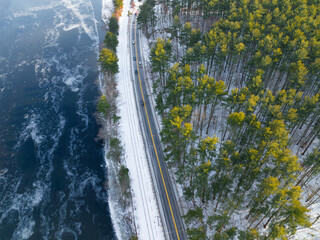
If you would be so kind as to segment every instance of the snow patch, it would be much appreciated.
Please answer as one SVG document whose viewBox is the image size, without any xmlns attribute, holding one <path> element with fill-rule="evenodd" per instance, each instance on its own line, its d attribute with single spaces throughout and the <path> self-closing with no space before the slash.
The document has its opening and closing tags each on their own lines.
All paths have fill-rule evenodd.
<svg viewBox="0 0 320 240">
<path fill-rule="evenodd" d="M 102 0 L 102 19 L 107 26 L 108 22 L 108 21 L 110 17 L 111 17 L 114 10 L 114 8 L 112 0 Z"/>
</svg>

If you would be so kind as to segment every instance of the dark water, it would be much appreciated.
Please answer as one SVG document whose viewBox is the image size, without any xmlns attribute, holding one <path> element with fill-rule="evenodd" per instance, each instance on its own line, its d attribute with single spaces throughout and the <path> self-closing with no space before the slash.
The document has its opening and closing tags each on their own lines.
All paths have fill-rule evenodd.
<svg viewBox="0 0 320 240">
<path fill-rule="evenodd" d="M 97 60 L 97 47 L 99 43 L 99 34 L 101 26 L 101 0 L 0 0 L 0 163 L 0 239 L 113 239 L 114 235 L 108 210 L 107 193 L 104 188 L 105 176 L 105 166 L 100 142 L 95 141 L 98 130 L 94 117 L 95 103 L 98 93 L 96 82 L 98 77 Z"/>
</svg>

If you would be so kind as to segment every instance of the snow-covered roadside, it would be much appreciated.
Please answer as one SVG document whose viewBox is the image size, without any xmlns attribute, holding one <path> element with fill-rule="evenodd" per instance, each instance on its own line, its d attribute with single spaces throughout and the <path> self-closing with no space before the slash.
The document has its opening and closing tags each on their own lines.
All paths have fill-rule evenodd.
<svg viewBox="0 0 320 240">
<path fill-rule="evenodd" d="M 108 201 L 109 209 L 115 235 L 117 239 L 127 239 L 132 237 L 133 231 L 132 226 L 128 222 L 132 215 L 130 211 L 131 207 L 124 208 L 119 202 L 119 200 L 122 196 L 122 195 L 117 177 L 117 173 L 119 170 L 117 164 L 110 159 L 107 158 L 107 152 L 110 150 L 108 145 L 109 141 L 109 136 L 108 132 L 113 132 L 112 135 L 118 132 L 117 126 L 107 125 L 102 124 L 104 134 L 103 135 L 105 139 L 104 156 L 106 165 L 108 180 Z M 114 8 L 112 0 L 102 0 L 102 9 L 101 16 L 102 20 L 107 26 L 114 10 Z M 102 95 L 107 95 L 108 88 L 106 76 L 101 72 L 98 81 L 100 90 Z M 117 128 L 115 129 L 108 129 L 110 128 Z"/>
<path fill-rule="evenodd" d="M 129 10 L 130 4 L 130 0 L 124 0 L 123 5 L 123 13 L 119 20 L 119 44 L 117 49 L 117 53 L 119 60 L 119 73 L 117 76 L 118 81 L 119 99 L 118 108 L 119 106 L 119 113 L 121 118 L 120 123 L 120 136 L 124 146 L 126 161 L 126 166 L 129 170 L 132 189 L 135 221 L 137 226 L 138 238 L 144 240 L 154 239 L 159 240 L 164 239 L 164 236 L 158 209 L 153 188 L 149 169 L 140 129 L 135 100 L 130 67 L 130 59 L 129 38 L 128 40 L 129 32 L 128 24 L 129 18 L 127 14 Z"/>
<path fill-rule="evenodd" d="M 140 37 L 140 48 L 142 51 L 142 55 L 144 64 L 145 77 L 146 75 L 148 93 L 146 94 L 149 98 L 152 108 L 151 115 L 152 113 L 156 123 L 157 132 L 159 133 L 161 132 L 162 128 L 162 120 L 161 116 L 157 113 L 155 109 L 156 103 L 156 98 L 157 94 L 153 92 L 153 84 L 151 70 L 152 72 L 152 67 L 151 62 L 149 57 L 150 55 L 150 49 L 152 45 L 152 39 L 150 42 L 147 38 L 141 31 L 139 31 Z M 188 209 L 186 205 L 186 201 L 184 199 L 183 188 L 176 180 L 173 169 L 168 168 L 169 173 L 172 184 L 176 199 L 178 200 L 178 205 L 181 215 L 185 215 Z M 160 133 L 158 139 L 161 139 Z"/>
</svg>

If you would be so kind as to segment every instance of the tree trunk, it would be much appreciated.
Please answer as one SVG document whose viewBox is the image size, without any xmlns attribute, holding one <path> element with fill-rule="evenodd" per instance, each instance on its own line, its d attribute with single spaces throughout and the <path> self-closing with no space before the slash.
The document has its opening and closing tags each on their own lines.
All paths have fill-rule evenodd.
<svg viewBox="0 0 320 240">
<path fill-rule="evenodd" d="M 207 103 L 205 103 L 203 112 L 202 115 L 204 116 L 201 116 L 200 132 L 200 138 L 202 135 L 203 127 L 203 123 L 206 118 Z"/>
<path fill-rule="evenodd" d="M 210 111 L 208 124 L 206 132 L 206 134 L 208 134 L 209 126 L 210 128 L 210 123 L 213 117 L 213 115 L 217 101 L 217 96 L 212 106 L 211 107 Z"/>
<path fill-rule="evenodd" d="M 318 130 L 317 133 L 315 133 L 312 139 L 309 143 L 308 145 L 302 154 L 302 157 L 304 155 L 314 140 L 317 136 L 317 135 L 319 132 Z"/>
</svg>

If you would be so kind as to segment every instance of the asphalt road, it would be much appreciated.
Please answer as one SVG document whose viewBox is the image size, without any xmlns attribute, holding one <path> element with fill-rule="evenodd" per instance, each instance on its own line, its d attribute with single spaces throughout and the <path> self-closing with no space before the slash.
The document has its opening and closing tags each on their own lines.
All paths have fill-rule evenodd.
<svg viewBox="0 0 320 240">
<path fill-rule="evenodd" d="M 141 56 L 140 42 L 137 25 L 135 21 L 137 17 L 133 15 L 131 25 L 131 42 L 129 43 L 131 46 L 131 53 L 133 64 L 134 83 L 136 88 L 135 93 L 139 96 L 136 96 L 138 108 L 141 118 L 144 136 L 145 144 L 150 157 L 151 158 L 149 162 L 152 165 L 150 171 L 153 171 L 154 180 L 154 184 L 159 194 L 158 203 L 162 209 L 162 214 L 161 214 L 164 230 L 167 231 L 165 235 L 171 239 L 179 239 L 177 240 L 187 239 L 185 231 L 172 185 L 169 175 L 167 167 L 164 161 L 164 157 L 154 117 L 152 113 L 151 104 L 148 96 L 148 92 L 145 80 L 145 75 L 143 70 L 143 66 L 139 67 L 139 63 L 143 64 Z"/>
</svg>

